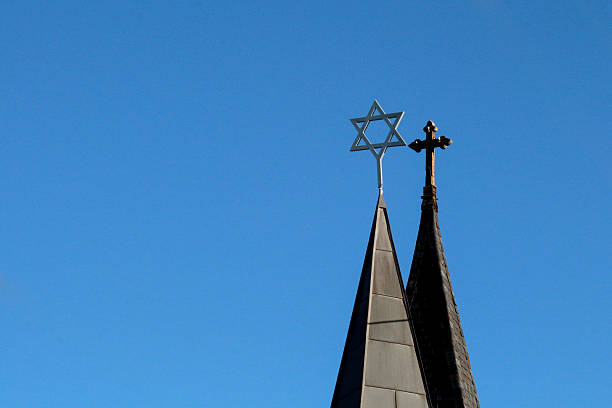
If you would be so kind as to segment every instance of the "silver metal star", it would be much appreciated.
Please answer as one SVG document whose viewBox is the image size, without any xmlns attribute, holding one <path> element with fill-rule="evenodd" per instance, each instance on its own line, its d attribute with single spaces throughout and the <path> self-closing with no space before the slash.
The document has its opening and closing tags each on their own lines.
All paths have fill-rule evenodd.
<svg viewBox="0 0 612 408">
<path fill-rule="evenodd" d="M 405 112 L 399 112 L 386 114 L 378 102 L 375 99 L 366 117 L 355 118 L 350 120 L 353 125 L 358 132 L 358 135 L 351 146 L 350 151 L 354 151 L 369 150 L 377 160 L 378 187 L 381 194 L 383 185 L 382 180 L 382 159 L 388 147 L 402 146 L 406 146 L 406 143 L 397 130 L 397 128 Z M 370 121 L 384 120 L 390 129 L 388 135 L 383 143 L 371 143 L 365 133 Z M 394 119 L 393 124 L 389 119 Z M 365 143 L 360 145 L 362 141 Z"/>
</svg>

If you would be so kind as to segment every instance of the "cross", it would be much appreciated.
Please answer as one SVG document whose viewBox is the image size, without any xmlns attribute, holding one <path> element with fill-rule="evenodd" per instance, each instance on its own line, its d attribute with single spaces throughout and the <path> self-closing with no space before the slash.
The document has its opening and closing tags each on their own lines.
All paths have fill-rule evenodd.
<svg viewBox="0 0 612 408">
<path fill-rule="evenodd" d="M 417 139 L 408 145 L 409 147 L 419 153 L 422 149 L 426 149 L 426 178 L 424 191 L 426 195 L 430 191 L 435 196 L 435 153 L 434 148 L 439 147 L 445 150 L 452 142 L 452 140 L 442 136 L 436 139 L 435 134 L 438 130 L 435 124 L 430 120 L 423 129 L 426 134 L 426 139 L 424 140 Z"/>
<path fill-rule="evenodd" d="M 397 128 L 405 112 L 399 112 L 386 114 L 378 102 L 375 99 L 368 113 L 365 117 L 350 119 L 353 125 L 358 132 L 358 135 L 351 146 L 350 151 L 354 151 L 369 150 L 377 161 L 377 172 L 379 193 L 382 194 L 383 185 L 382 178 L 382 159 L 388 147 L 403 146 L 407 144 L 397 131 Z M 380 143 L 371 143 L 365 133 L 370 123 L 378 120 L 384 120 L 390 130 L 384 142 Z M 393 124 L 389 119 L 394 119 Z M 361 145 L 362 140 L 365 144 Z M 379 114 L 375 114 L 378 110 Z"/>
</svg>

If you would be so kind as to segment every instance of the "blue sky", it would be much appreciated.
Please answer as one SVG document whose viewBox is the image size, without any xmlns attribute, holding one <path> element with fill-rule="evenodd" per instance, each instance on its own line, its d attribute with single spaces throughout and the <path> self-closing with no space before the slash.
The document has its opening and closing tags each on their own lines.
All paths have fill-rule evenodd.
<svg viewBox="0 0 612 408">
<path fill-rule="evenodd" d="M 442 234 L 482 407 L 606 406 L 612 384 L 610 337 L 612 333 L 611 221 L 610 4 L 603 1 L 518 1 L 490 0 L 427 2 L 211 2 L 194 0 L 167 2 L 55 2 L 5 1 L 0 3 L 1 74 L 0 123 L 1 218 L 0 241 L 0 407 L 160 407 L 327 406 L 331 399 L 377 195 L 375 161 L 368 152 L 348 152 L 356 133 L 347 118 L 365 115 L 375 97 L 387 112 L 406 111 L 398 130 L 407 141 L 422 137 L 422 128 L 429 118 L 455 143 L 437 156 L 436 170 Z M 404 280 L 409 269 L 417 230 L 425 158 L 406 148 L 392 148 L 384 159 L 385 196 Z"/>
</svg>

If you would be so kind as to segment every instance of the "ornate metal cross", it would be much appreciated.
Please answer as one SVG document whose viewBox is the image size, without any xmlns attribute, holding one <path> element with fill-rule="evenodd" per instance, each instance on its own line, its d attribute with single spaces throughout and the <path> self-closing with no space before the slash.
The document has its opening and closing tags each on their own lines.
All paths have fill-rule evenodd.
<svg viewBox="0 0 612 408">
<path fill-rule="evenodd" d="M 358 132 L 358 135 L 351 146 L 350 151 L 369 150 L 377 161 L 378 188 L 380 193 L 382 194 L 383 183 L 382 178 L 382 159 L 388 147 L 402 146 L 406 146 L 405 142 L 398 132 L 397 128 L 405 112 L 399 112 L 386 114 L 378 102 L 375 99 L 366 117 L 350 119 L 353 125 Z M 384 142 L 380 143 L 371 143 L 365 133 L 371 121 L 384 120 L 390 130 Z M 389 119 L 394 119 L 393 124 Z M 378 110 L 379 114 L 375 114 Z M 364 144 L 360 144 L 363 140 Z"/>
<path fill-rule="evenodd" d="M 430 120 L 423 129 L 426 134 L 426 140 L 421 140 L 417 139 L 408 145 L 409 147 L 419 153 L 422 149 L 426 149 L 426 176 L 425 187 L 435 187 L 435 153 L 434 148 L 439 147 L 445 150 L 453 141 L 443 136 L 436 138 L 435 135 L 437 128 L 435 124 Z"/>
</svg>

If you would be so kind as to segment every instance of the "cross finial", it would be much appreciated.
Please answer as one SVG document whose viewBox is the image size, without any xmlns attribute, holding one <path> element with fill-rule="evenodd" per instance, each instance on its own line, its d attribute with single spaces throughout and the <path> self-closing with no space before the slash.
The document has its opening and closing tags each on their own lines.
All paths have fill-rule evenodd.
<svg viewBox="0 0 612 408">
<path fill-rule="evenodd" d="M 438 147 L 445 150 L 452 142 L 452 140 L 442 136 L 436 139 L 435 134 L 438 130 L 434 122 L 429 120 L 423 129 L 426 134 L 425 140 L 421 140 L 417 139 L 408 145 L 409 147 L 418 152 L 426 148 L 426 178 L 423 197 L 424 201 L 430 199 L 435 209 L 437 210 L 436 197 L 435 174 L 435 148 Z"/>
<path fill-rule="evenodd" d="M 399 112 L 386 114 L 378 102 L 375 99 L 366 117 L 350 119 L 353 125 L 358 132 L 358 135 L 351 146 L 350 151 L 369 150 L 377 161 L 377 172 L 379 193 L 382 194 L 383 185 L 382 178 L 382 159 L 388 147 L 401 146 L 406 146 L 405 142 L 398 132 L 397 128 L 405 112 Z M 384 120 L 390 130 L 384 142 L 380 143 L 372 143 L 367 137 L 365 132 L 370 123 L 379 120 Z M 393 124 L 389 119 L 394 119 Z M 364 144 L 360 144 L 363 140 Z M 378 110 L 379 114 L 376 114 Z"/>
</svg>

